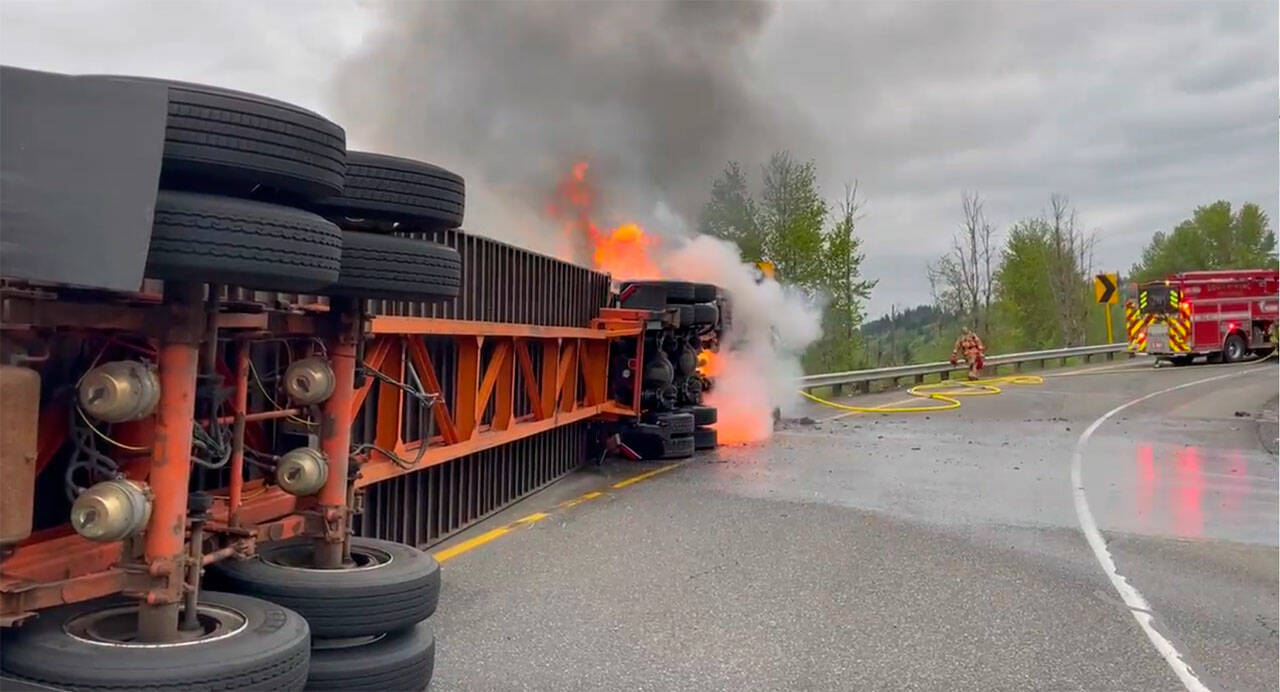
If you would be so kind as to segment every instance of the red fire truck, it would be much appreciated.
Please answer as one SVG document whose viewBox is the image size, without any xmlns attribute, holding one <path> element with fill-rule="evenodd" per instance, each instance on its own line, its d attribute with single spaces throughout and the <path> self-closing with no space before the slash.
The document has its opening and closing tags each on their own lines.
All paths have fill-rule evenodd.
<svg viewBox="0 0 1280 692">
<path fill-rule="evenodd" d="M 1185 272 L 1139 286 L 1138 309 L 1145 331 L 1145 351 L 1162 360 L 1168 360 L 1177 365 L 1190 364 L 1197 356 L 1205 356 L 1208 360 L 1234 362 L 1246 358 L 1250 353 L 1265 354 L 1274 348 L 1276 322 L 1280 307 L 1278 273 L 1273 269 L 1259 270 L 1229 270 Z"/>
</svg>

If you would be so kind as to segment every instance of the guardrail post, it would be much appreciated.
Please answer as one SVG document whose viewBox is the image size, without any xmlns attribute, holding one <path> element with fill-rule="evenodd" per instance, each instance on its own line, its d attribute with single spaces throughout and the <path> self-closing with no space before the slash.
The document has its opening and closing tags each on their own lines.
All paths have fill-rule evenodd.
<svg viewBox="0 0 1280 692">
<path fill-rule="evenodd" d="M 857 383 L 856 388 L 856 392 L 863 394 L 870 394 L 870 381 L 864 380 Z"/>
<path fill-rule="evenodd" d="M 924 374 L 916 374 L 913 378 L 913 383 L 917 385 L 924 383 Z"/>
</svg>

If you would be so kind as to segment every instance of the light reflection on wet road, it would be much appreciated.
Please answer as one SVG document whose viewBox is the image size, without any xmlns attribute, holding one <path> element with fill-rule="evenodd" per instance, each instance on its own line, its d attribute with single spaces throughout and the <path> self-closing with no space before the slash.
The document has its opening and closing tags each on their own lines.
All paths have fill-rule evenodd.
<svg viewBox="0 0 1280 692">
<path fill-rule="evenodd" d="M 1069 463 L 1079 435 L 1104 412 L 1149 392 L 1227 372 L 1227 366 L 1160 369 L 1143 362 L 1094 375 L 1050 376 L 1042 387 L 1011 387 L 998 396 L 969 399 L 958 411 L 885 417 L 862 415 L 781 430 L 768 446 L 728 448 L 450 561 L 439 619 L 438 689 L 1084 689 L 1179 690 L 1181 686 L 1116 596 L 1081 534 L 1073 504 Z M 1118 569 L 1151 603 L 1157 628 L 1177 646 L 1199 677 L 1213 690 L 1278 689 L 1277 552 L 1276 368 L 1273 361 L 1256 375 L 1189 387 L 1130 407 L 1099 426 L 1083 450 L 1082 477 L 1089 503 Z M 861 398 L 860 406 L 898 400 L 900 392 Z M 579 494 L 590 478 L 578 477 L 565 492 Z M 827 412 L 809 405 L 799 413 L 819 417 Z M 537 502 L 558 502 L 555 488 Z"/>
</svg>

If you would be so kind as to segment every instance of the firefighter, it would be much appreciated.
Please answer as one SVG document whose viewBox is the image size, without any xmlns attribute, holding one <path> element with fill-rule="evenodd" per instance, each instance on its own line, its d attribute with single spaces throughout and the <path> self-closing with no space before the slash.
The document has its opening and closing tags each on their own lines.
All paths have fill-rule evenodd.
<svg viewBox="0 0 1280 692">
<path fill-rule="evenodd" d="M 971 381 L 980 378 L 983 365 L 983 353 L 985 348 L 981 340 L 968 326 L 963 326 L 961 335 L 955 343 L 950 359 L 951 365 L 957 365 L 961 357 L 969 366 L 968 377 Z"/>
</svg>

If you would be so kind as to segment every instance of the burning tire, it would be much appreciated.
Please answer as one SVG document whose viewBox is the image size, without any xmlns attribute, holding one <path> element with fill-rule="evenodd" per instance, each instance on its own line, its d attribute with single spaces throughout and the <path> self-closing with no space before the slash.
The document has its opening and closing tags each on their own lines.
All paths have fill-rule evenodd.
<svg viewBox="0 0 1280 692">
<path fill-rule="evenodd" d="M 323 292 L 327 294 L 369 299 L 440 300 L 458 297 L 461 278 L 461 263 L 458 252 L 452 248 L 433 242 L 378 234 L 344 231 L 342 235 L 341 267 L 337 282 Z"/>
<path fill-rule="evenodd" d="M 365 152 L 348 152 L 346 184 L 340 195 L 320 200 L 314 205 L 321 213 L 337 218 L 401 224 L 400 230 L 434 230 L 458 228 L 463 222 L 465 202 L 465 182 L 461 176 L 434 165 L 404 158 Z"/>
<path fill-rule="evenodd" d="M 237 195 L 262 194 L 261 188 L 285 193 L 290 197 L 316 198 L 339 194 L 343 190 L 347 161 L 344 129 L 312 111 L 270 98 L 222 88 L 174 81 L 131 77 L 117 77 L 123 81 L 161 82 L 168 85 L 168 116 L 163 153 L 162 186 L 207 190 L 213 188 Z"/>
<path fill-rule="evenodd" d="M 307 690 L 347 690 L 366 689 L 394 691 L 426 690 L 433 674 L 435 651 L 435 639 L 430 625 L 424 622 L 411 627 L 368 638 L 337 640 L 316 639 L 313 643 L 310 668 L 307 680 Z"/>
<path fill-rule="evenodd" d="M 700 450 L 707 450 L 716 448 L 718 444 L 717 430 L 710 428 L 700 427 L 695 430 L 693 437 L 695 449 Z"/>
<path fill-rule="evenodd" d="M 253 289 L 308 292 L 338 281 L 342 254 L 342 233 L 334 224 L 312 213 L 279 205 L 207 194 L 161 190 L 157 195 L 151 242 L 146 264 L 146 275 L 158 279 L 228 283 Z"/>
<path fill-rule="evenodd" d="M 115 691 L 184 692 L 191 690 L 303 690 L 307 676 L 310 651 L 308 624 L 300 615 L 277 604 L 242 595 L 202 591 L 199 618 L 206 631 L 196 639 L 168 644 L 144 644 L 133 641 L 129 629 L 136 620 L 137 599 L 118 597 L 85 602 L 46 611 L 22 627 L 5 633 L 2 655 L 3 670 L 11 675 L 59 689 Z"/>
<path fill-rule="evenodd" d="M 296 611 L 306 619 L 316 638 L 341 638 L 373 636 L 414 626 L 434 613 L 438 602 L 440 586 L 439 564 L 430 554 L 407 545 L 371 538 L 351 537 L 351 554 L 357 565 L 352 569 L 314 569 L 312 539 L 302 538 L 264 544 L 255 558 L 219 562 L 210 567 L 210 579 L 223 588 L 269 600 Z"/>
</svg>

